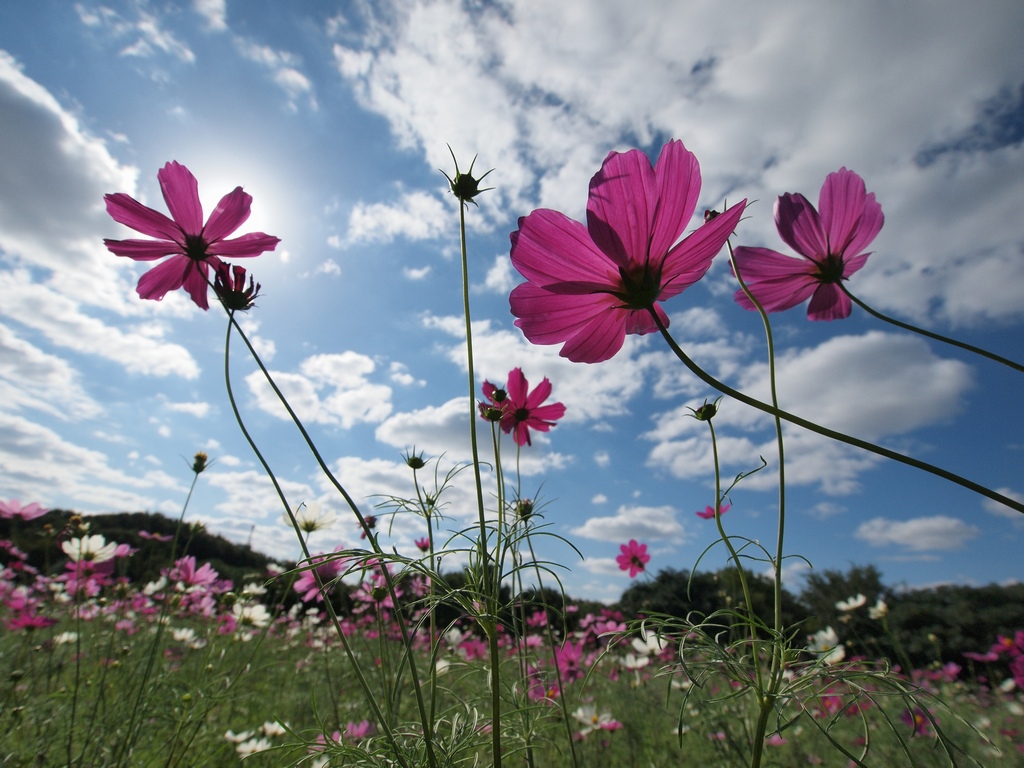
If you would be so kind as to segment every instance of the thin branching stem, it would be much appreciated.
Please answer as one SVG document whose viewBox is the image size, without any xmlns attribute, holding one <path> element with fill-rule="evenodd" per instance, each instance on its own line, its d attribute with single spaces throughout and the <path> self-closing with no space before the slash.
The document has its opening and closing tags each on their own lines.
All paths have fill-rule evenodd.
<svg viewBox="0 0 1024 768">
<path fill-rule="evenodd" d="M 1002 364 L 1019 372 L 1024 372 L 1024 366 L 1009 359 L 975 346 L 913 325 L 896 319 L 882 313 L 872 308 L 850 292 L 844 283 L 840 281 L 835 284 L 859 307 L 876 318 L 908 331 L 914 332 L 932 339 L 976 354 Z"/>
<path fill-rule="evenodd" d="M 651 313 L 660 332 L 672 351 L 691 372 L 707 384 L 722 393 L 769 415 L 775 416 L 815 433 L 864 450 L 939 477 L 1007 506 L 1024 514 L 1024 503 L 1008 497 L 980 484 L 949 471 L 915 458 L 823 426 L 765 403 L 718 380 L 695 363 L 678 345 L 662 321 L 652 309 Z"/>
</svg>

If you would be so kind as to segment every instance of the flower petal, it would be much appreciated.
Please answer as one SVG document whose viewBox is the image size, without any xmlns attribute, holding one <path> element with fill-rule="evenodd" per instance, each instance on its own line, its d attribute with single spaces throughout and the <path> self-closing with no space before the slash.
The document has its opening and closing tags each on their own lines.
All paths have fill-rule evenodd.
<svg viewBox="0 0 1024 768">
<path fill-rule="evenodd" d="M 552 390 L 552 386 L 548 378 L 545 377 L 533 390 L 526 398 L 525 405 L 531 412 L 543 403 L 551 394 Z"/>
<path fill-rule="evenodd" d="M 230 258 L 238 258 L 255 257 L 266 251 L 274 251 L 280 239 L 261 232 L 253 232 L 228 240 L 221 240 L 211 243 L 206 252 L 212 256 L 222 256 Z"/>
<path fill-rule="evenodd" d="M 608 155 L 597 174 L 591 179 L 587 209 L 587 227 L 594 243 L 620 267 L 628 269 L 647 262 L 652 226 L 658 199 L 658 188 L 654 170 L 648 157 L 642 151 L 634 149 L 624 153 L 613 152 Z"/>
<path fill-rule="evenodd" d="M 676 295 L 703 277 L 713 260 L 735 229 L 745 209 L 746 200 L 743 200 L 716 217 L 703 224 L 669 252 L 664 261 L 661 275 L 662 289 L 658 298 L 664 300 Z"/>
<path fill-rule="evenodd" d="M 866 200 L 866 189 L 863 179 L 857 174 L 844 168 L 827 176 L 820 193 L 818 210 L 828 241 L 830 252 L 834 254 L 844 254 L 859 229 Z"/>
<path fill-rule="evenodd" d="M 203 223 L 203 214 L 198 192 L 198 183 L 193 174 L 184 166 L 174 161 L 170 161 L 157 174 L 164 199 L 173 218 L 185 233 L 196 235 L 202 231 Z"/>
<path fill-rule="evenodd" d="M 555 283 L 579 283 L 601 288 L 618 285 L 620 281 L 617 266 L 596 247 L 584 226 L 560 213 L 549 209 L 539 209 L 519 219 L 519 229 L 510 235 L 512 244 L 510 257 L 513 265 L 524 277 L 539 286 L 546 286 Z"/>
<path fill-rule="evenodd" d="M 826 234 L 818 213 L 806 198 L 798 193 L 786 193 L 777 199 L 774 212 L 777 229 L 781 238 L 796 251 L 807 258 L 820 262 L 829 252 Z"/>
<path fill-rule="evenodd" d="M 813 273 L 816 269 L 814 262 L 787 256 L 765 248 L 753 248 L 740 246 L 735 249 L 734 258 L 736 267 L 748 288 L 767 312 L 784 311 L 806 300 L 820 283 Z M 737 303 L 744 308 L 751 310 L 756 309 L 741 289 L 733 295 Z"/>
<path fill-rule="evenodd" d="M 695 156 L 685 148 L 681 141 L 673 140 L 664 145 L 655 167 L 657 202 L 651 229 L 650 244 L 650 257 L 660 258 L 667 253 L 688 225 L 696 208 L 701 187 L 701 178 L 699 164 Z"/>
<path fill-rule="evenodd" d="M 822 284 L 815 290 L 808 307 L 807 313 L 810 320 L 819 321 L 829 321 L 847 318 L 851 314 L 852 303 L 848 296 L 835 283 Z"/>
<path fill-rule="evenodd" d="M 565 295 L 552 293 L 531 283 L 523 283 L 515 288 L 510 295 L 511 313 L 518 318 L 514 323 L 533 344 L 567 343 L 560 354 L 577 362 L 598 362 L 614 355 L 621 346 L 625 334 L 623 310 L 618 309 L 618 299 L 608 294 Z M 598 332 L 601 338 L 588 345 L 584 337 L 591 332 Z M 571 351 L 575 357 L 567 353 L 567 349 Z"/>
<path fill-rule="evenodd" d="M 139 240 L 135 239 L 123 240 L 104 239 L 104 243 L 109 250 L 116 255 L 142 261 L 156 260 L 172 254 L 181 252 L 181 246 L 174 242 L 163 240 Z"/>
<path fill-rule="evenodd" d="M 208 295 L 208 275 L 211 264 L 215 269 L 221 262 L 215 256 L 200 262 L 192 261 L 186 270 L 183 283 L 183 287 L 190 295 L 197 306 L 204 310 L 209 310 Z"/>
<path fill-rule="evenodd" d="M 847 258 L 860 254 L 874 239 L 884 224 L 884 216 L 880 205 L 876 199 L 874 193 L 870 193 L 865 197 L 864 209 L 856 232 L 847 247 L 846 252 Z"/>
<path fill-rule="evenodd" d="M 202 232 L 204 239 L 209 243 L 213 243 L 229 235 L 239 228 L 250 217 L 252 197 L 239 186 L 222 198 L 210 216 Z"/>
<path fill-rule="evenodd" d="M 521 369 L 517 367 L 510 372 L 508 377 L 507 388 L 508 399 L 511 401 L 513 408 L 518 408 L 525 407 L 527 402 L 528 382 Z"/>
<path fill-rule="evenodd" d="M 164 214 L 140 203 L 125 193 L 113 193 L 104 196 L 107 212 L 114 220 L 143 234 L 161 239 L 178 241 L 183 240 L 182 232 L 178 225 Z"/>
<path fill-rule="evenodd" d="M 173 256 L 166 261 L 153 267 L 140 278 L 137 287 L 137 292 L 140 298 L 159 301 L 170 291 L 176 290 L 182 286 L 187 270 L 192 262 L 188 257 L 179 254 Z"/>
</svg>

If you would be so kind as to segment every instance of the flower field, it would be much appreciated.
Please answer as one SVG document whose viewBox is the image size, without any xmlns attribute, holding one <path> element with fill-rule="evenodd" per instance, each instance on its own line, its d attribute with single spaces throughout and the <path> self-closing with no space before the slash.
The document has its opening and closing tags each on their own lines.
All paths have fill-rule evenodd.
<svg viewBox="0 0 1024 768">
<path fill-rule="evenodd" d="M 347 568 L 339 558 L 320 559 L 313 569 L 255 573 L 235 584 L 189 555 L 178 557 L 154 580 L 137 584 L 122 574 L 138 549 L 88 532 L 87 522 L 72 516 L 48 543 L 53 560 L 44 573 L 11 539 L 2 542 L 0 663 L 5 766 L 208 765 L 347 765 L 385 749 L 384 729 L 411 751 L 421 748 L 400 622 L 410 626 L 412 655 L 426 675 L 436 747 L 447 765 L 472 765 L 488 758 L 488 643 L 473 623 L 439 601 L 430 611 L 430 587 L 409 568 L 392 601 L 372 572 Z M 657 634 L 618 610 L 536 605 L 536 594 L 508 600 L 509 613 L 497 632 L 506 703 L 506 759 L 536 765 L 640 766 L 735 765 L 757 712 L 741 684 L 719 673 L 729 661 L 686 651 L 695 627 L 666 617 Z M 810 636 L 801 659 L 793 659 L 779 714 L 766 741 L 766 765 L 846 765 L 870 745 L 870 764 L 1019 766 L 1024 738 L 1019 726 L 1024 707 L 1017 683 L 1024 683 L 1024 632 L 1001 638 L 989 649 L 968 650 L 957 664 L 879 675 L 880 664 L 844 655 L 836 629 Z M 366 676 L 362 683 L 354 676 L 314 578 L 315 572 L 341 606 L 338 625 Z M 878 621 L 887 608 L 858 595 L 835 606 L 838 612 Z M 133 541 L 156 543 L 168 554 L 188 538 L 140 531 Z M 23 525 L 37 508 L 5 505 L 9 522 Z M 744 645 L 737 628 L 721 627 L 737 641 L 729 646 L 738 658 Z M 310 529 L 325 518 L 317 511 L 300 515 Z M 363 683 L 379 708 L 376 716 L 368 705 Z"/>
</svg>

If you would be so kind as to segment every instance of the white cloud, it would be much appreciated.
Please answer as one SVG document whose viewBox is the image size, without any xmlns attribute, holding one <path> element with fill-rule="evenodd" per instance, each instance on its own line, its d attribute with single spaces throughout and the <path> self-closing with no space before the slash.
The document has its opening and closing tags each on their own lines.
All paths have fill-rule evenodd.
<svg viewBox="0 0 1024 768">
<path fill-rule="evenodd" d="M 206 22 L 208 29 L 212 31 L 225 31 L 227 28 L 227 21 L 226 0 L 194 0 L 194 7 L 197 13 L 203 17 Z"/>
<path fill-rule="evenodd" d="M 174 403 L 170 402 L 165 404 L 169 410 L 181 413 L 185 413 L 200 419 L 204 418 L 210 411 L 211 407 L 209 403 L 205 402 L 182 402 Z"/>
<path fill-rule="evenodd" d="M 367 377 L 374 373 L 376 365 L 371 358 L 351 351 L 338 354 L 321 354 L 306 359 L 300 364 L 299 373 L 272 371 L 272 376 L 302 422 L 332 424 L 347 429 L 358 423 L 375 423 L 384 420 L 391 412 L 391 388 L 386 385 L 373 383 Z M 290 418 L 261 372 L 255 371 L 245 378 L 259 408 L 285 421 Z"/>
<path fill-rule="evenodd" d="M 498 294 L 508 294 L 519 281 L 516 273 L 507 254 L 499 254 L 495 259 L 493 264 L 487 272 L 483 286 L 486 290 Z"/>
<path fill-rule="evenodd" d="M 404 193 L 395 203 L 357 203 L 350 214 L 347 236 L 348 243 L 387 244 L 398 238 L 417 240 L 431 239 L 440 237 L 448 232 L 451 213 L 436 195 L 421 191 Z"/>
<path fill-rule="evenodd" d="M 81 21 L 89 28 L 105 31 L 114 40 L 131 39 L 121 50 L 121 55 L 148 58 L 160 51 L 186 63 L 193 63 L 196 57 L 187 44 L 180 41 L 170 32 L 161 26 L 160 20 L 140 5 L 136 5 L 137 18 L 133 20 L 126 19 L 108 7 L 101 6 L 96 9 L 87 9 L 81 4 L 76 3 L 75 7 Z"/>
<path fill-rule="evenodd" d="M 141 492 L 158 487 L 172 487 L 176 495 L 185 489 L 179 485 L 175 486 L 164 474 L 145 473 L 141 478 L 113 468 L 107 455 L 95 450 L 84 448 L 63 438 L 53 431 L 18 416 L 0 413 L 0 464 L 4 469 L 0 482 L 0 496 L 35 500 L 46 506 L 64 505 L 84 512 L 109 512 L 113 510 L 154 509 L 159 500 Z"/>
<path fill-rule="evenodd" d="M 960 410 L 973 383 L 970 367 L 960 362 L 937 357 L 926 342 L 913 336 L 872 332 L 859 336 L 837 336 L 813 348 L 788 350 L 777 355 L 777 375 L 780 403 L 784 410 L 852 436 L 875 441 L 947 421 Z M 859 490 L 858 476 L 881 461 L 878 456 L 791 426 L 785 426 L 788 484 L 817 484 L 825 493 L 846 494 Z M 655 418 L 656 427 L 645 435 L 656 443 L 649 456 L 649 464 L 679 477 L 709 477 L 714 468 L 707 425 L 692 418 L 692 410 L 704 402 L 695 399 Z M 777 452 L 769 416 L 725 398 L 714 421 L 724 475 L 754 469 L 760 455 L 775 467 Z M 768 401 L 767 365 L 759 362 L 742 366 L 738 389 L 764 402 Z M 775 486 L 774 472 L 771 468 L 743 481 L 743 487 L 769 489 Z"/>
<path fill-rule="evenodd" d="M 326 274 L 340 276 L 341 274 L 341 269 L 339 264 L 332 259 L 327 259 L 315 268 L 314 273 L 317 274 Z"/>
<path fill-rule="evenodd" d="M 968 541 L 979 535 L 980 531 L 977 527 L 970 525 L 959 519 L 942 515 L 898 521 L 882 518 L 875 518 L 862 524 L 857 530 L 856 537 L 874 546 L 897 545 L 914 552 L 959 549 Z"/>
<path fill-rule="evenodd" d="M 867 268 L 852 281 L 852 288 L 884 309 L 960 324 L 1022 314 L 1024 275 L 1020 235 L 1005 225 L 1016 217 L 1024 159 L 1021 143 L 957 150 L 956 138 L 971 135 L 1000 89 L 1017 87 L 1021 65 L 1016 29 L 1024 24 L 1024 6 L 1003 3 L 984 10 L 908 1 L 897 6 L 834 4 L 818 10 L 813 26 L 802 23 L 807 8 L 795 1 L 748 7 L 739 17 L 725 17 L 713 1 L 681 4 L 668 0 L 644 4 L 644 11 L 602 1 L 539 4 L 515 1 L 496 6 L 466 5 L 455 0 L 361 5 L 361 20 L 333 19 L 335 65 L 363 105 L 386 118 L 401 147 L 421 151 L 427 168 L 447 167 L 447 144 L 465 153 L 480 151 L 497 189 L 478 198 L 485 216 L 504 223 L 508 212 L 543 206 L 582 216 L 588 180 L 608 150 L 658 143 L 664 135 L 682 138 L 701 160 L 705 194 L 702 206 L 720 204 L 723 196 L 761 200 L 740 230 L 741 242 L 781 248 L 771 220 L 771 201 L 785 191 L 801 191 L 814 200 L 826 174 L 844 164 L 862 174 L 886 210 L 887 221 Z M 946 148 L 926 162 L 920 158 L 928 147 Z M 956 37 L 957 52 L 932 42 Z"/>
<path fill-rule="evenodd" d="M 419 268 L 403 267 L 402 272 L 405 277 L 410 280 L 417 281 L 425 279 L 431 272 L 433 268 L 429 265 L 427 265 Z"/>
<path fill-rule="evenodd" d="M 642 543 L 652 541 L 678 543 L 685 541 L 687 535 L 683 525 L 677 519 L 677 511 L 671 506 L 650 507 L 646 506 L 620 506 L 614 516 L 591 517 L 582 525 L 572 529 L 571 534 L 597 540 L 618 543 L 632 539 L 636 539 Z"/>
<path fill-rule="evenodd" d="M 1019 524 L 1024 524 L 1024 515 L 1017 511 L 995 501 L 987 498 L 982 500 L 983 507 L 989 512 L 998 516 L 1006 517 Z M 995 489 L 998 493 L 1009 498 L 1019 502 L 1024 503 L 1024 494 L 1007 487 L 1003 487 Z"/>
<path fill-rule="evenodd" d="M 285 92 L 289 109 L 297 110 L 299 101 L 303 99 L 310 109 L 317 110 L 318 106 L 312 81 L 300 70 L 301 58 L 295 54 L 257 43 L 246 37 L 234 36 L 235 47 L 243 57 L 266 68 L 270 72 L 273 82 Z"/>
<path fill-rule="evenodd" d="M 5 325 L 0 324 L 0 400 L 8 410 L 34 409 L 45 412 L 60 419 L 80 419 L 99 415 L 103 409 L 101 405 L 91 398 L 81 386 L 79 373 L 64 360 L 44 352 L 19 337 Z"/>
</svg>

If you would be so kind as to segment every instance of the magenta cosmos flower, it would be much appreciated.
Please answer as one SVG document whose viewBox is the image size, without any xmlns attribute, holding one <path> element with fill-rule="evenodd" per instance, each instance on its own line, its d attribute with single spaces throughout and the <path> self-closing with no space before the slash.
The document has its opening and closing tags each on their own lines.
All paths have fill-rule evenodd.
<svg viewBox="0 0 1024 768">
<path fill-rule="evenodd" d="M 221 262 L 219 257 L 244 258 L 274 250 L 280 239 L 260 232 L 249 233 L 233 239 L 225 239 L 249 218 L 252 197 L 238 187 L 222 198 L 204 225 L 197 181 L 186 167 L 173 161 L 166 164 L 157 174 L 165 202 L 173 219 L 140 203 L 123 192 L 105 195 L 107 210 L 114 220 L 156 240 L 104 240 L 108 249 L 116 255 L 139 261 L 150 261 L 170 257 L 139 278 L 137 289 L 140 298 L 160 301 L 168 292 L 184 287 L 199 307 L 208 309 L 207 290 L 210 265 L 217 269 Z"/>
<path fill-rule="evenodd" d="M 698 511 L 694 514 L 703 519 L 715 519 L 715 510 L 711 505 L 707 505 L 704 510 Z M 731 504 L 719 504 L 719 515 L 725 514 L 731 507 Z"/>
<path fill-rule="evenodd" d="M 834 320 L 849 317 L 852 307 L 851 300 L 838 285 L 864 266 L 869 255 L 864 250 L 883 227 L 884 217 L 873 193 L 867 193 L 864 181 L 859 175 L 844 168 L 827 176 L 820 192 L 818 210 L 800 193 L 781 195 L 774 206 L 775 221 L 780 237 L 804 258 L 791 257 L 766 248 L 736 247 L 735 263 L 749 290 L 767 312 L 785 311 L 811 297 L 807 312 L 810 320 Z M 741 289 L 734 297 L 743 308 L 756 308 Z"/>
<path fill-rule="evenodd" d="M 620 546 L 621 553 L 616 557 L 620 570 L 627 571 L 628 569 L 630 578 L 633 578 L 640 573 L 645 571 L 646 565 L 651 559 L 647 552 L 647 544 L 640 544 L 635 540 L 631 540 L 627 543 Z"/>
<path fill-rule="evenodd" d="M 561 402 L 556 403 L 542 404 L 552 393 L 552 386 L 546 377 L 530 393 L 527 379 L 518 366 L 510 372 L 506 390 L 499 389 L 488 381 L 484 382 L 482 389 L 488 402 L 481 404 L 481 413 L 486 416 L 489 409 L 497 409 L 500 413 L 500 426 L 505 433 L 512 433 L 514 440 L 518 446 L 531 445 L 530 429 L 546 432 L 565 414 L 565 407 Z"/>
<path fill-rule="evenodd" d="M 586 226 L 552 210 L 540 209 L 519 220 L 519 229 L 511 234 L 511 262 L 527 281 L 511 291 L 510 304 L 517 325 L 534 344 L 564 344 L 559 354 L 575 362 L 600 362 L 610 358 L 620 350 L 626 334 L 645 334 L 658 330 L 651 309 L 667 327 L 669 320 L 659 303 L 676 295 L 701 278 L 734 229 L 744 209 L 745 200 L 707 222 L 677 244 L 696 210 L 701 183 L 698 161 L 679 140 L 665 144 L 654 167 L 643 151 L 611 152 L 590 184 Z"/>
</svg>

